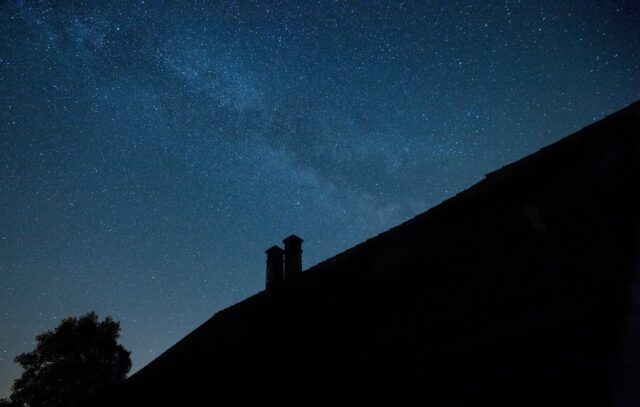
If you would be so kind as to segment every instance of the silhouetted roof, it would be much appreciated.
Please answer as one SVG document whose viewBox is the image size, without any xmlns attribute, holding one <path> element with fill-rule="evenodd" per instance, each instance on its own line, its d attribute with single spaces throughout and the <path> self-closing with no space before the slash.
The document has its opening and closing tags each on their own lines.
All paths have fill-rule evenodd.
<svg viewBox="0 0 640 407">
<path fill-rule="evenodd" d="M 640 100 L 625 108 L 608 116 L 601 120 L 578 131 L 519 160 L 504 166 L 499 169 L 486 174 L 484 179 L 461 192 L 426 211 L 359 244 L 319 263 L 309 268 L 306 272 L 325 270 L 332 265 L 360 252 L 368 251 L 370 246 L 383 244 L 385 241 L 394 240 L 417 224 L 420 224 L 438 216 L 452 205 L 458 204 L 475 194 L 484 193 L 491 193 L 497 184 L 506 184 L 512 182 L 517 182 L 518 177 L 529 176 L 539 170 L 559 172 L 561 168 L 573 165 L 572 156 L 577 157 L 584 151 L 596 150 L 609 142 L 612 138 L 628 135 L 615 133 L 615 129 L 623 123 L 635 122 L 636 126 L 640 125 Z M 604 133 L 597 131 L 603 127 L 607 128 L 608 132 Z M 640 132 L 634 135 L 640 138 Z"/>
<path fill-rule="evenodd" d="M 599 149 L 614 138 L 628 135 L 615 133 L 615 128 L 633 121 L 637 127 L 640 122 L 640 100 L 617 112 L 519 160 L 487 174 L 483 180 L 436 206 L 396 226 L 315 265 L 302 272 L 302 279 L 311 274 L 321 275 L 324 273 L 329 274 L 336 265 L 355 257 L 362 257 L 382 246 L 396 245 L 398 240 L 411 239 L 412 230 L 418 226 L 423 229 L 432 219 L 442 216 L 452 206 L 464 203 L 464 201 L 477 194 L 492 193 L 498 185 L 519 182 L 520 177 L 528 177 L 539 171 L 549 171 L 560 172 L 561 168 L 573 165 L 573 157 L 578 157 L 586 151 Z M 254 306 L 261 306 L 267 293 L 263 291 L 219 312 L 131 377 L 141 376 L 171 355 L 180 353 L 183 348 L 195 346 L 203 342 L 197 339 L 211 336 L 215 330 L 216 320 L 227 317 L 235 312 Z M 303 241 L 297 235 L 291 235 L 283 240 L 292 240 Z M 606 132 L 597 131 L 602 128 L 608 128 Z M 328 274 L 326 278 L 334 278 Z M 274 246 L 270 250 L 278 247 Z"/>
<path fill-rule="evenodd" d="M 367 328 L 379 333 L 385 330 L 384 341 L 394 338 L 401 343 L 418 334 L 424 335 L 425 318 L 432 318 L 450 329 L 444 322 L 447 318 L 467 318 L 459 331 L 432 339 L 455 343 L 467 339 L 480 347 L 489 340 L 482 336 L 476 337 L 465 330 L 483 318 L 489 318 L 482 324 L 496 332 L 527 332 L 523 324 L 537 324 L 549 317 L 542 313 L 546 302 L 562 308 L 547 315 L 566 315 L 570 303 L 583 304 L 589 290 L 575 283 L 580 276 L 604 284 L 595 267 L 617 269 L 606 262 L 625 255 L 617 239 L 627 238 L 624 221 L 598 212 L 614 206 L 621 216 L 632 210 L 619 201 L 627 199 L 627 188 L 637 190 L 637 185 L 628 185 L 637 179 L 637 174 L 627 174 L 640 154 L 636 151 L 624 152 L 625 148 L 637 148 L 640 131 L 640 101 L 613 114 L 524 158 L 490 173 L 480 182 L 425 212 L 307 269 L 298 280 L 286 283 L 278 290 L 260 292 L 216 314 L 126 381 L 133 385 L 142 380 L 154 381 L 158 373 L 180 375 L 178 366 L 188 366 L 194 354 L 222 343 L 236 343 L 235 339 L 254 331 L 271 338 L 273 346 L 281 346 L 282 340 L 272 338 L 271 328 L 262 326 L 260 321 L 284 310 L 279 298 L 287 297 L 298 304 L 324 300 L 324 295 L 317 292 L 343 283 L 363 297 L 368 307 L 387 299 L 376 296 L 377 285 L 360 284 L 358 278 L 363 277 L 369 282 L 376 280 L 394 281 L 396 293 L 390 301 L 405 302 L 403 289 L 415 297 L 422 290 L 437 290 L 440 284 L 461 285 L 462 280 L 485 278 L 485 285 L 473 297 L 473 304 L 466 308 L 461 305 L 446 314 L 438 307 L 424 311 L 425 302 L 411 303 L 424 314 L 412 322 L 402 321 L 403 327 L 375 328 L 375 316 L 367 317 Z M 521 221 L 524 201 L 524 213 L 531 222 L 547 222 L 556 229 L 547 236 L 537 237 Z M 326 303 L 335 308 L 350 307 L 360 310 L 363 305 L 354 302 L 345 288 Z M 579 288 L 548 288 L 540 279 L 557 277 L 557 270 L 568 270 L 565 280 L 551 286 Z M 492 300 L 506 305 L 507 311 L 490 316 L 486 308 Z M 416 264 L 420 263 L 414 272 L 404 275 L 412 281 L 405 286 L 393 276 Z M 442 282 L 421 279 L 420 274 L 439 272 L 451 281 Z M 378 303 L 374 308 L 382 320 L 395 323 Z M 508 309 L 521 313 L 522 324 L 514 320 Z M 305 325 L 303 335 L 313 339 L 312 327 Z M 312 318 L 323 318 L 323 310 L 319 304 Z M 300 321 L 302 310 L 292 314 L 292 321 Z M 342 329 L 349 329 L 353 321 L 341 321 Z M 579 262 L 575 260 L 576 253 L 587 252 Z M 460 274 L 452 273 L 456 267 L 468 270 Z M 454 234 L 446 236 L 450 224 L 455 228 Z M 293 234 L 284 240 L 303 240 Z M 297 297 L 292 293 L 305 291 L 304 298 Z M 404 312 L 399 305 L 389 313 Z M 243 323 L 250 320 L 253 325 L 250 331 Z M 549 194 L 567 194 L 557 200 Z M 411 329 L 400 336 L 394 330 Z M 587 253 L 594 244 L 597 253 Z M 617 167 L 619 160 L 625 160 L 624 166 Z M 487 300 L 489 293 L 499 299 Z M 343 314 L 332 308 L 335 317 Z M 598 178 L 593 186 L 589 182 L 591 178 Z M 606 201 L 606 196 L 615 196 L 611 202 Z M 389 252 L 390 259 L 384 259 L 384 252 Z M 580 202 L 587 197 L 595 202 Z M 600 235 L 589 236 L 596 229 Z M 287 335 L 299 332 L 292 328 Z M 315 351 L 322 348 L 313 344 Z"/>
</svg>

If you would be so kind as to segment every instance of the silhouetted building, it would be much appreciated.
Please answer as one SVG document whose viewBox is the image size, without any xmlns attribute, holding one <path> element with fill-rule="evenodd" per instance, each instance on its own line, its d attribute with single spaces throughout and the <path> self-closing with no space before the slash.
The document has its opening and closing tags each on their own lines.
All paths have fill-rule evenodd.
<svg viewBox="0 0 640 407">
<path fill-rule="evenodd" d="M 640 103 L 636 103 L 529 156 L 490 174 L 476 185 L 420 215 L 306 270 L 301 272 L 301 238 L 285 238 L 284 269 L 281 248 L 268 249 L 267 288 L 281 287 L 264 291 L 218 313 L 111 392 L 100 395 L 91 405 L 129 406 L 190 405 L 314 405 L 541 406 L 640 406 L 640 252 L 638 188 L 640 184 Z"/>
</svg>

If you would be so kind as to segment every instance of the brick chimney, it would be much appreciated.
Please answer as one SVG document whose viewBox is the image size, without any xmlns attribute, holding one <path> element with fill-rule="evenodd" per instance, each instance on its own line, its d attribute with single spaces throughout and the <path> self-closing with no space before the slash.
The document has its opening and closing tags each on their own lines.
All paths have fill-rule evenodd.
<svg viewBox="0 0 640 407">
<path fill-rule="evenodd" d="M 284 250 L 277 246 L 272 246 L 264 252 L 267 254 L 266 279 L 266 290 L 271 290 L 278 287 L 283 283 L 284 279 L 283 264 Z"/>
<path fill-rule="evenodd" d="M 295 235 L 291 235 L 284 239 L 283 242 L 285 246 L 284 253 L 285 257 L 284 266 L 284 281 L 287 282 L 295 279 L 302 273 L 302 245 L 303 239 Z"/>
</svg>

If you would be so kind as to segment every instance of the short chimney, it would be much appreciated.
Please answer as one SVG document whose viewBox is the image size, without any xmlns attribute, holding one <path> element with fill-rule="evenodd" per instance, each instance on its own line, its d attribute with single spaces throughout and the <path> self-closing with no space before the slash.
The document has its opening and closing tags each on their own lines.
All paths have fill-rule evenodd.
<svg viewBox="0 0 640 407">
<path fill-rule="evenodd" d="M 284 266 L 284 281 L 287 282 L 295 279 L 302 273 L 302 244 L 303 240 L 299 237 L 295 235 L 291 235 L 284 239 L 283 242 L 285 246 L 284 253 L 285 257 Z"/>
<path fill-rule="evenodd" d="M 283 264 L 284 250 L 277 246 L 273 246 L 264 252 L 267 254 L 266 277 L 266 290 L 271 290 L 279 286 L 283 283 L 284 279 Z"/>
</svg>

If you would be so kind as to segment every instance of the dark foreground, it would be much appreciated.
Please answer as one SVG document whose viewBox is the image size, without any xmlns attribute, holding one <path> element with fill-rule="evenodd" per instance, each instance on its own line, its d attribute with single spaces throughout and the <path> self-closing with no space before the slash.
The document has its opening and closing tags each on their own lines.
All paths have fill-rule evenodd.
<svg viewBox="0 0 640 407">
<path fill-rule="evenodd" d="M 255 403 L 284 406 L 328 405 L 521 406 L 640 406 L 640 247 L 637 196 L 640 184 L 640 103 L 636 103 L 528 157 L 488 175 L 485 180 L 431 210 L 302 273 L 298 279 L 256 295 L 217 314 L 118 388 L 102 393 L 86 405 L 131 406 L 244 406 Z"/>
</svg>

